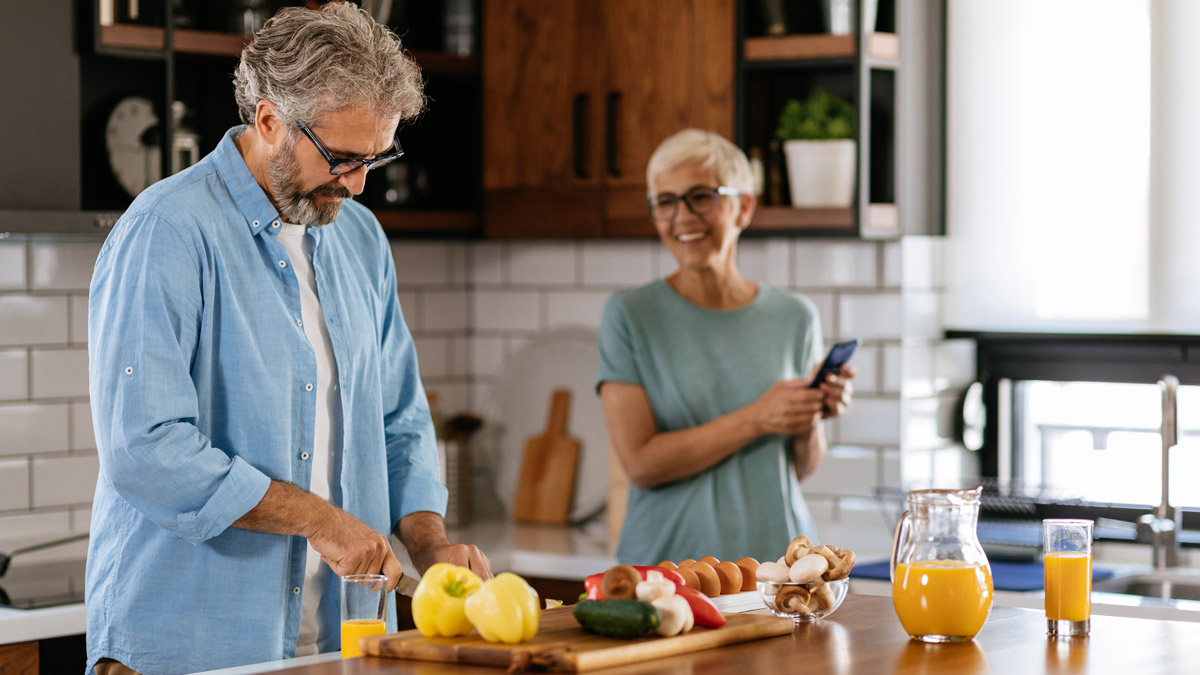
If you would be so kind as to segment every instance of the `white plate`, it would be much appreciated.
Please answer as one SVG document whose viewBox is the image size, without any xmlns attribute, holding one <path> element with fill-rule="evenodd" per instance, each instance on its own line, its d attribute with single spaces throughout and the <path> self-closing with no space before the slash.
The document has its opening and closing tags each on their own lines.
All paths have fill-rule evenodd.
<svg viewBox="0 0 1200 675">
<path fill-rule="evenodd" d="M 511 514 L 526 440 L 545 431 L 552 392 L 560 387 L 572 392 L 566 435 L 579 440 L 581 445 L 570 518 L 574 522 L 586 521 L 602 512 L 607 502 L 607 435 L 600 401 L 594 390 L 598 358 L 596 331 L 589 328 L 571 327 L 546 331 L 528 342 L 506 362 L 484 407 L 485 425 L 478 440 L 490 455 L 495 472 L 494 488 L 498 499 Z"/>
</svg>

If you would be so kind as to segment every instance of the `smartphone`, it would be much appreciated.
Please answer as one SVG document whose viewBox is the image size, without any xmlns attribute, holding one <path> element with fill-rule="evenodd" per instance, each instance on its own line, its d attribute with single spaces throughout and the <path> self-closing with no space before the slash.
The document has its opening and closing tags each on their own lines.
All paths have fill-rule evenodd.
<svg viewBox="0 0 1200 675">
<path fill-rule="evenodd" d="M 860 338 L 835 344 L 830 350 L 813 379 L 810 388 L 819 388 L 820 383 L 824 382 L 827 375 L 832 374 L 840 374 L 842 366 L 848 362 L 861 343 Z"/>
</svg>

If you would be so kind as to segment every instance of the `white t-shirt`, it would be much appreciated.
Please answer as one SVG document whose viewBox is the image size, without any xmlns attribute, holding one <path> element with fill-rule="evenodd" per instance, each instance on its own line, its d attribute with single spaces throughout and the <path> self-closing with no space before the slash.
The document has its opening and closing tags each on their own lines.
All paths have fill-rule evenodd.
<svg viewBox="0 0 1200 675">
<path fill-rule="evenodd" d="M 342 410 L 337 366 L 320 304 L 312 262 L 312 241 L 307 235 L 307 226 L 284 223 L 277 239 L 286 250 L 299 284 L 303 328 L 314 351 L 317 369 L 317 391 L 313 450 L 311 454 L 312 470 L 310 491 L 328 501 L 334 468 L 341 457 L 342 431 Z M 301 621 L 295 656 L 318 654 L 317 644 L 322 630 L 339 629 L 318 625 L 317 610 L 332 572 L 310 545 L 307 552 Z"/>
</svg>

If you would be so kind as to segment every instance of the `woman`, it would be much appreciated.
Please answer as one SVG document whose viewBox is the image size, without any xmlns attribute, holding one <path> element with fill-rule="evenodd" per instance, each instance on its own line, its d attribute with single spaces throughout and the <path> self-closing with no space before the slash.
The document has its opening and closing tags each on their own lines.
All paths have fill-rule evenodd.
<svg viewBox="0 0 1200 675">
<path fill-rule="evenodd" d="M 607 302 L 600 325 L 598 384 L 611 444 L 632 485 L 617 555 L 622 562 L 646 564 L 712 555 L 727 561 L 749 555 L 762 560 L 776 560 L 793 537 L 803 533 L 816 540 L 816 531 L 798 484 L 815 470 L 828 449 L 820 421 L 843 413 L 851 401 L 853 367 L 811 389 L 808 384 L 824 352 L 819 316 L 810 300 L 749 281 L 737 268 L 737 244 L 755 209 L 750 166 L 740 149 L 714 133 L 689 128 L 661 142 L 646 167 L 650 213 L 661 240 L 678 262 L 679 269 L 667 278 L 616 294 Z"/>
</svg>

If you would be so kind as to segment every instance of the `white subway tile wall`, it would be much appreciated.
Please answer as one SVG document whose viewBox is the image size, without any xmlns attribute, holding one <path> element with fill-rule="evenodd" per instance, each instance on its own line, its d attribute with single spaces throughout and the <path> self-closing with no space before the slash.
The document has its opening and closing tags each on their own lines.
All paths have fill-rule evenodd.
<svg viewBox="0 0 1200 675">
<path fill-rule="evenodd" d="M 29 490 L 30 484 L 30 470 L 28 458 L 0 460 L 0 512 L 30 508 Z"/>
<path fill-rule="evenodd" d="M 32 459 L 32 499 L 34 508 L 91 504 L 99 469 L 98 457 L 94 454 L 80 456 L 36 457 Z"/>
<path fill-rule="evenodd" d="M 8 346 L 42 344 L 64 344 L 68 342 L 68 296 L 24 295 L 5 294 L 0 297 L 0 346 Z"/>
<path fill-rule="evenodd" d="M 86 348 L 71 348 L 67 349 L 32 349 L 30 355 L 31 387 L 31 397 L 35 399 L 82 397 L 88 397 L 88 354 Z"/>
<path fill-rule="evenodd" d="M 23 349 L 0 350 L 0 401 L 25 400 L 28 396 L 28 351 Z"/>
<path fill-rule="evenodd" d="M 29 290 L 73 290 L 86 291 L 89 287 L 95 262 L 101 248 L 101 242 L 35 242 L 30 244 Z"/>
<path fill-rule="evenodd" d="M 861 528 L 870 525 L 872 540 L 887 527 L 869 498 L 876 483 L 927 480 L 972 469 L 972 463 L 946 436 L 947 403 L 974 377 L 974 351 L 969 341 L 942 341 L 939 322 L 940 270 L 920 270 L 913 267 L 940 265 L 940 240 L 877 242 L 768 238 L 744 238 L 739 254 L 742 270 L 753 279 L 809 297 L 821 313 L 826 342 L 858 336 L 866 342 L 854 361 L 862 373 L 856 382 L 856 403 L 845 417 L 826 426 L 834 447 L 805 489 L 825 539 L 842 546 L 862 535 Z M 678 265 L 662 245 L 652 241 L 395 241 L 391 243 L 401 305 L 419 353 L 425 389 L 438 392 L 443 415 L 483 408 L 507 359 L 540 331 L 566 325 L 597 326 L 602 305 L 613 292 L 672 274 Z M 86 530 L 98 465 L 86 386 L 87 290 L 99 242 L 0 242 L 0 547 L 12 539 L 46 539 Z M 912 404 L 922 413 L 916 428 L 905 428 L 904 407 Z M 932 442 L 922 448 L 906 446 L 914 435 Z M 491 468 L 480 462 L 481 477 Z"/>
<path fill-rule="evenodd" d="M 26 290 L 26 264 L 27 246 L 22 242 L 0 242 L 0 291 L 11 290 Z"/>
<path fill-rule="evenodd" d="M 607 242 L 586 242 L 582 248 L 582 280 L 585 285 L 624 288 L 638 286 L 649 282 L 657 276 L 652 268 L 658 243 L 640 241 L 611 243 Z"/>
<path fill-rule="evenodd" d="M 573 246 L 551 243 L 532 243 L 511 248 L 509 254 L 509 282 L 515 286 L 531 285 L 538 286 L 575 286 L 578 279 L 578 263 Z"/>
</svg>

